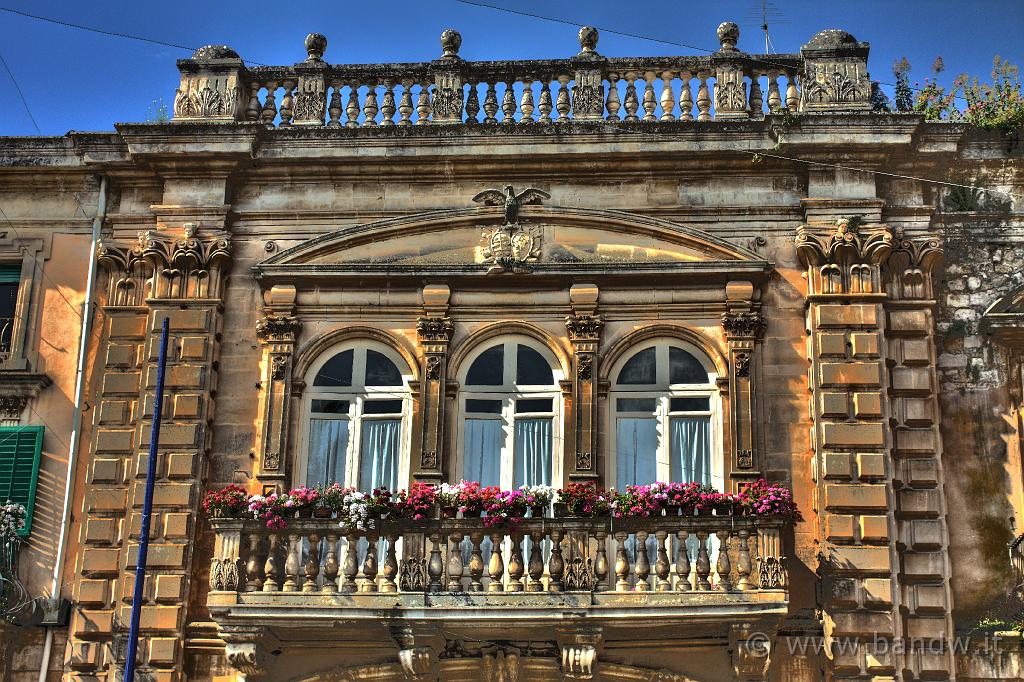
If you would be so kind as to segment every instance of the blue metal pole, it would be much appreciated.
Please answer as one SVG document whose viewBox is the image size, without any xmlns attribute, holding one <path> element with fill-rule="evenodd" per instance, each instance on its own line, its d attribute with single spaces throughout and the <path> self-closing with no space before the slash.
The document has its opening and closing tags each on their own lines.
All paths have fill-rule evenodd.
<svg viewBox="0 0 1024 682">
<path fill-rule="evenodd" d="M 136 663 L 136 654 L 138 646 L 139 624 L 145 579 L 149 540 L 149 535 L 155 479 L 155 471 L 157 467 L 157 453 L 160 429 L 166 359 L 169 329 L 169 318 L 165 317 L 162 322 L 151 430 L 145 491 L 140 533 L 131 615 L 123 681 L 133 682 Z"/>
</svg>

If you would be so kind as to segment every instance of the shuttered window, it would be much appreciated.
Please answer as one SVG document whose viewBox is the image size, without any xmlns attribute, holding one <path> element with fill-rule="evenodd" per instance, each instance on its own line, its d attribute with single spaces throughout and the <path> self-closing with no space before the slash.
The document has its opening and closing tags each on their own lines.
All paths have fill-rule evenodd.
<svg viewBox="0 0 1024 682">
<path fill-rule="evenodd" d="M 0 427 L 0 504 L 8 501 L 22 504 L 27 510 L 26 525 L 19 534 L 25 538 L 29 535 L 31 528 L 43 436 L 43 426 L 15 426 L 13 427 Z"/>
</svg>

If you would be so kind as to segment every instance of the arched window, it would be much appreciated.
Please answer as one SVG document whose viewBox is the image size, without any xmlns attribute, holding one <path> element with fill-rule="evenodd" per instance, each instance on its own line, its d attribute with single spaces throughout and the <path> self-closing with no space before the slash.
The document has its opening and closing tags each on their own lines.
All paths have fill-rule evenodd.
<svg viewBox="0 0 1024 682">
<path fill-rule="evenodd" d="M 399 354 L 383 344 L 367 341 L 343 344 L 329 351 L 310 368 L 303 398 L 306 418 L 306 447 L 305 470 L 298 476 L 309 485 L 337 483 L 367 491 L 382 485 L 395 490 L 404 474 L 405 458 L 400 455 L 405 451 L 411 400 L 408 384 L 412 374 Z"/>
<path fill-rule="evenodd" d="M 620 489 L 633 484 L 645 484 L 657 481 L 689 481 L 714 484 L 721 490 L 723 486 L 722 462 L 718 455 L 720 402 L 714 366 L 704 353 L 685 343 L 673 340 L 655 340 L 641 345 L 614 366 L 612 371 L 611 422 L 614 429 L 613 452 L 613 484 Z"/>
<path fill-rule="evenodd" d="M 558 382 L 563 376 L 551 352 L 526 337 L 509 337 L 503 340 L 487 344 L 478 352 L 468 357 L 460 377 L 459 415 L 460 419 L 458 431 L 461 475 L 465 479 L 508 488 L 529 485 L 551 484 L 561 477 L 559 416 L 561 408 L 561 394 Z"/>
</svg>

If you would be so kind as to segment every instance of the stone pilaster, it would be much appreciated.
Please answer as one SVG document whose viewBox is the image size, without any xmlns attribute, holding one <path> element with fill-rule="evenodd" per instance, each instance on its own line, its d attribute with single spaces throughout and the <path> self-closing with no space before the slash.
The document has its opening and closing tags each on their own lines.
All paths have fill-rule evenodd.
<svg viewBox="0 0 1024 682">
<path fill-rule="evenodd" d="M 810 404 L 813 428 L 816 533 L 819 544 L 820 603 L 824 619 L 826 652 L 830 652 L 832 679 L 865 679 L 897 675 L 904 667 L 902 657 L 893 645 L 902 632 L 899 598 L 895 593 L 900 565 L 890 544 L 895 537 L 892 463 L 886 452 L 891 443 L 887 394 L 884 293 L 880 268 L 892 248 L 892 232 L 883 224 L 862 224 L 859 218 L 824 220 L 809 207 L 807 223 L 797 230 L 797 252 L 805 268 L 808 286 L 807 310 Z"/>
<path fill-rule="evenodd" d="M 417 320 L 417 332 L 424 363 L 421 368 L 419 433 L 420 443 L 418 458 L 414 455 L 412 463 L 415 479 L 439 482 L 443 478 L 446 465 L 444 454 L 445 448 L 445 416 L 447 361 L 448 349 L 454 327 L 451 319 L 446 315 L 450 291 L 447 286 L 441 285 L 425 286 L 422 293 L 424 303 L 425 315 Z"/>
<path fill-rule="evenodd" d="M 83 546 L 76 564 L 75 613 L 72 621 L 68 663 L 77 679 L 114 679 L 123 667 L 125 651 L 116 648 L 129 622 L 147 467 L 161 320 L 171 319 L 163 419 L 160 433 L 147 579 L 145 586 L 138 657 L 140 674 L 163 680 L 183 680 L 182 632 L 186 622 L 186 606 L 194 573 L 192 563 L 195 527 L 202 492 L 203 458 L 210 437 L 207 426 L 212 415 L 221 310 L 221 279 L 230 259 L 230 245 L 223 234 L 199 235 L 190 223 L 179 232 L 159 230 L 141 233 L 135 244 L 104 242 L 97 256 L 109 275 L 106 295 L 104 339 L 107 354 L 99 365 L 99 399 L 96 434 L 88 457 L 80 540 Z"/>
<path fill-rule="evenodd" d="M 730 282 L 727 288 L 727 301 L 728 311 L 722 315 L 722 323 L 728 343 L 729 360 L 728 393 L 730 404 L 729 417 L 730 441 L 732 445 L 732 467 L 734 474 L 752 476 L 759 474 L 763 466 L 757 456 L 754 431 L 755 399 L 753 388 L 756 365 L 757 345 L 767 326 L 767 322 L 760 313 L 752 309 L 753 286 L 748 282 Z"/>
<path fill-rule="evenodd" d="M 288 440 L 289 410 L 292 392 L 292 368 L 296 338 L 302 325 L 294 316 L 270 312 L 256 323 L 256 335 L 263 348 L 263 366 L 261 403 L 257 423 L 262 424 L 259 448 L 259 478 L 263 484 L 283 483 L 286 476 L 286 465 L 285 458 Z"/>
<path fill-rule="evenodd" d="M 595 284 L 576 284 L 570 288 L 570 300 L 574 313 L 565 319 L 569 339 L 573 346 L 572 389 L 571 398 L 573 408 L 570 412 L 569 433 L 573 435 L 566 441 L 566 479 L 597 479 L 597 464 L 595 460 L 598 433 L 597 414 L 597 392 L 595 388 L 595 379 L 597 372 L 599 341 L 604 322 L 596 312 L 599 290 Z"/>
<path fill-rule="evenodd" d="M 896 522 L 901 580 L 899 588 L 904 609 L 904 637 L 908 643 L 907 665 L 917 678 L 950 679 L 955 663 L 949 644 L 953 639 L 952 604 L 949 583 L 951 572 L 941 456 L 942 445 L 939 427 L 936 367 L 935 328 L 932 273 L 942 259 L 941 241 L 929 234 L 911 238 L 899 233 L 886 266 L 886 286 L 890 297 L 886 304 L 889 378 L 891 388 L 893 437 L 893 476 L 896 493 Z"/>
</svg>

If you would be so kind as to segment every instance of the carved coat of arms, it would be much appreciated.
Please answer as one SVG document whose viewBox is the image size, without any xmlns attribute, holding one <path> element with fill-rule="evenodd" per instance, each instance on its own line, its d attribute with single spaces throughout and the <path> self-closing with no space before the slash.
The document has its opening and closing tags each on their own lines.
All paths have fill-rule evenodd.
<svg viewBox="0 0 1024 682">
<path fill-rule="evenodd" d="M 541 255 L 542 235 L 540 228 L 535 226 L 522 226 L 519 222 L 519 210 L 522 205 L 540 204 L 542 200 L 551 198 L 548 193 L 530 187 L 517 195 L 512 185 L 507 185 L 503 191 L 495 189 L 484 190 L 473 198 L 474 202 L 504 207 L 504 223 L 500 226 L 486 229 L 482 234 L 483 250 L 486 263 L 491 264 L 487 274 L 510 272 L 515 273 L 525 273 L 530 271 L 528 263 L 537 261 Z"/>
</svg>

